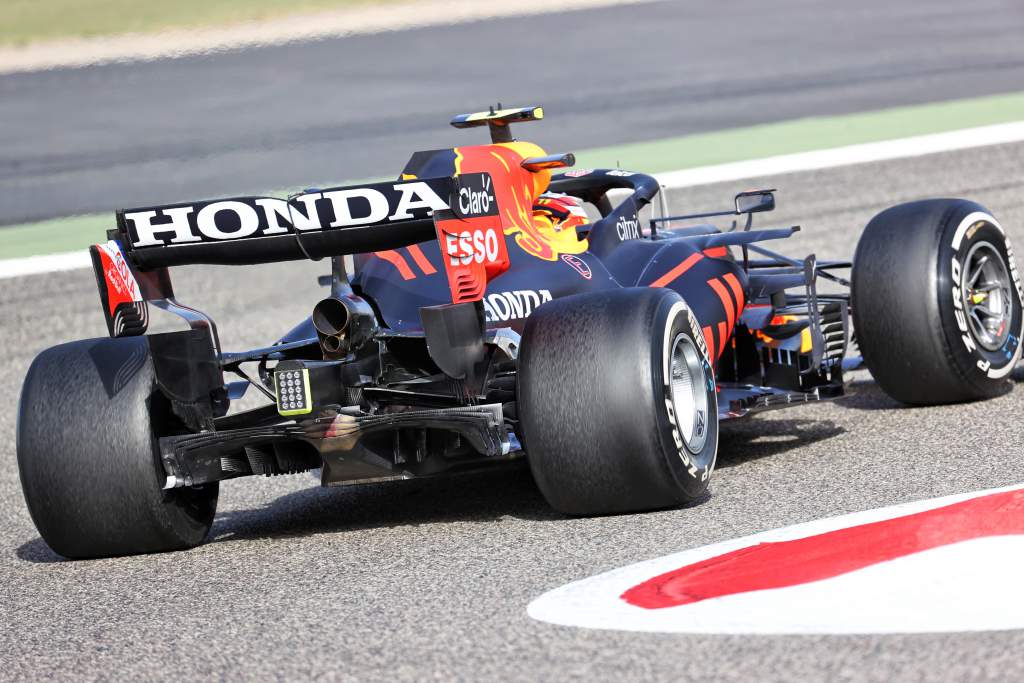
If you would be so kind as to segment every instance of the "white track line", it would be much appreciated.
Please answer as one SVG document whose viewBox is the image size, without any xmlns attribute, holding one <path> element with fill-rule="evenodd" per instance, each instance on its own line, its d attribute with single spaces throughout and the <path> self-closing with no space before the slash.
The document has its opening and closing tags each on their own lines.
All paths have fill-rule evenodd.
<svg viewBox="0 0 1024 683">
<path fill-rule="evenodd" d="M 0 74 L 95 65 L 116 62 L 147 61 L 299 42 L 464 23 L 509 17 L 538 15 L 654 1 L 650 0 L 562 0 L 556 3 L 549 0 L 520 0 L 510 3 L 488 3 L 477 0 L 419 0 L 329 11 L 301 13 L 268 20 L 253 21 L 218 27 L 175 29 L 149 34 L 131 34 L 41 42 L 21 47 L 0 48 Z"/>
<path fill-rule="evenodd" d="M 862 144 L 668 172 L 656 174 L 663 186 L 671 189 L 828 168 L 918 156 L 984 146 L 1024 141 L 1024 121 Z M 0 279 L 41 273 L 71 270 L 91 266 L 86 250 L 80 251 L 13 259 L 0 260 Z"/>
<path fill-rule="evenodd" d="M 4 279 L 36 274 L 73 270 L 92 266 L 87 249 L 77 251 L 10 259 L 0 260 L 0 279 Z"/>
<path fill-rule="evenodd" d="M 702 167 L 655 174 L 665 188 L 679 188 L 796 172 L 896 159 L 1020 141 L 1024 139 L 1024 121 L 1013 122 L 871 143 L 867 143 Z"/>
</svg>

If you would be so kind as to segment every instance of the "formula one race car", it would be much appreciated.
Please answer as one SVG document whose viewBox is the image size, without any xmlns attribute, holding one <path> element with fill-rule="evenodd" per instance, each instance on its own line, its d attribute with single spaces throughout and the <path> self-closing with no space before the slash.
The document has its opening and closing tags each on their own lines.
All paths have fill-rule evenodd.
<svg viewBox="0 0 1024 683">
<path fill-rule="evenodd" d="M 643 223 L 638 214 L 660 194 L 655 177 L 622 170 L 574 170 L 551 176 L 575 160 L 511 138 L 510 124 L 543 118 L 541 108 L 503 109 L 456 117 L 455 128 L 489 127 L 492 144 L 416 152 L 395 182 L 306 191 L 288 198 L 247 197 L 118 211 L 107 242 L 90 248 L 110 338 L 71 342 L 42 351 L 28 371 L 20 403 L 17 450 L 24 495 L 41 537 L 60 555 L 78 558 L 182 549 L 201 543 L 212 525 L 220 480 L 316 470 L 324 485 L 425 477 L 526 458 L 543 495 L 560 512 L 582 515 L 658 509 L 693 501 L 705 492 L 715 464 L 719 421 L 844 395 L 843 371 L 863 360 L 885 392 L 911 405 L 964 401 L 999 395 L 1021 353 L 1022 295 L 1010 244 L 995 217 L 969 201 L 937 198 L 894 207 L 873 218 L 862 235 L 848 280 L 840 275 L 851 263 L 781 256 L 762 244 L 791 236 L 798 227 L 752 230 L 752 214 L 775 208 L 773 191 L 740 192 L 730 210 L 682 216 L 661 215 Z M 310 307 L 311 315 L 269 346 L 239 352 L 223 350 L 213 320 L 174 299 L 168 267 L 196 263 L 242 265 L 325 257 L 331 261 L 330 295 Z M 151 308 L 179 315 L 187 330 L 146 335 Z M 228 407 L 248 390 L 265 393 L 266 405 L 239 412 Z M 700 220 L 732 216 L 732 230 L 722 231 Z M 822 279 L 840 294 L 818 291 Z"/>
</svg>

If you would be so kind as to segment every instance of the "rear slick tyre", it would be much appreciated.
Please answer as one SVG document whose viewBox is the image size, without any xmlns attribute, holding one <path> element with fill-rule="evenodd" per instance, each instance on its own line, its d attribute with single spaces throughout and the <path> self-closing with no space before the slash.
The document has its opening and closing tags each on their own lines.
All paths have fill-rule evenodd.
<svg viewBox="0 0 1024 683">
<path fill-rule="evenodd" d="M 1007 379 L 1020 357 L 1023 320 L 1021 286 L 1010 243 L 998 221 L 981 205 L 961 199 L 932 199 L 895 206 L 872 218 L 860 239 L 854 258 L 851 292 L 855 333 L 866 364 L 877 382 L 888 395 L 906 404 L 931 405 L 986 399 L 1006 393 L 1013 386 Z"/>
<path fill-rule="evenodd" d="M 628 288 L 564 297 L 542 305 L 527 319 L 518 366 L 518 409 L 525 452 L 538 487 L 552 507 L 566 514 L 585 515 L 633 512 L 677 506 L 695 500 L 705 493 L 717 454 L 718 424 L 716 389 L 704 339 L 696 319 L 678 294 L 668 289 Z"/>
<path fill-rule="evenodd" d="M 194 547 L 206 538 L 213 520 L 218 498 L 218 484 L 162 491 L 164 480 L 156 438 L 172 419 L 169 403 L 158 389 L 145 337 L 77 341 L 44 350 L 32 363 L 23 386 L 18 415 L 17 456 L 24 496 L 33 521 L 47 546 L 66 558 L 77 559 L 168 551 Z"/>
</svg>

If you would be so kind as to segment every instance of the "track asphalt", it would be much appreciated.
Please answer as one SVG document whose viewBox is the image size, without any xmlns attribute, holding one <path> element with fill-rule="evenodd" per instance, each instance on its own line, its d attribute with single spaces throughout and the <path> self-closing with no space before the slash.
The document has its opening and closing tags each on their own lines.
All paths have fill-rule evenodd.
<svg viewBox="0 0 1024 683">
<path fill-rule="evenodd" d="M 453 113 L 478 110 L 493 102 L 544 105 L 549 118 L 528 136 L 551 150 L 580 150 L 813 116 L 825 116 L 1024 90 L 1024 8 L 1015 0 L 986 0 L 938 5 L 928 0 L 867 0 L 853 4 L 782 0 L 773 4 L 742 0 L 730 3 L 668 2 L 407 31 L 164 61 L 0 76 L 0 225 L 135 206 L 395 174 L 413 150 L 451 145 L 453 132 L 444 125 Z M 466 143 L 484 138 L 478 132 L 459 133 Z"/>
<path fill-rule="evenodd" d="M 640 560 L 825 516 L 1024 481 L 1023 387 L 988 403 L 907 410 L 884 396 L 863 371 L 853 376 L 852 395 L 832 404 L 803 406 L 723 426 L 719 462 L 708 499 L 693 507 L 647 514 L 584 519 L 561 518 L 545 505 L 526 471 L 493 472 L 446 480 L 324 490 L 306 476 L 235 480 L 224 484 L 211 542 L 185 553 L 74 563 L 58 561 L 32 527 L 21 497 L 14 452 L 15 409 L 21 380 L 33 355 L 46 345 L 105 333 L 91 273 L 0 280 L 0 341 L 9 361 L 0 369 L 0 619 L 0 679 L 219 679 L 502 680 L 1018 680 L 1024 677 L 1024 631 L 880 636 L 729 636 L 645 634 L 560 627 L 532 620 L 525 611 L 530 601 L 553 587 Z M 803 230 L 781 249 L 798 257 L 815 250 L 821 258 L 849 258 L 862 225 L 887 205 L 927 196 L 968 196 L 990 207 L 1017 244 L 1024 244 L 1024 143 L 680 190 L 671 195 L 674 209 L 726 207 L 737 189 L 767 185 L 779 188 L 779 208 L 759 225 L 802 224 Z M 307 313 L 321 293 L 313 278 L 324 266 L 296 263 L 253 268 L 189 267 L 174 272 L 179 297 L 215 315 L 226 347 L 234 349 L 261 344 Z"/>
</svg>

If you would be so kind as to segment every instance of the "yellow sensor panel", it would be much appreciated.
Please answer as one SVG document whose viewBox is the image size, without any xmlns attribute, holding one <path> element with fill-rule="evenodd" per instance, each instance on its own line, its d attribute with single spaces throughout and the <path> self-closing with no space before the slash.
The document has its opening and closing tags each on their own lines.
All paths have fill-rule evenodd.
<svg viewBox="0 0 1024 683">
<path fill-rule="evenodd" d="M 313 408 L 312 402 L 308 369 L 303 369 L 286 370 L 274 372 L 278 413 L 283 416 L 303 415 L 311 413 Z"/>
</svg>

